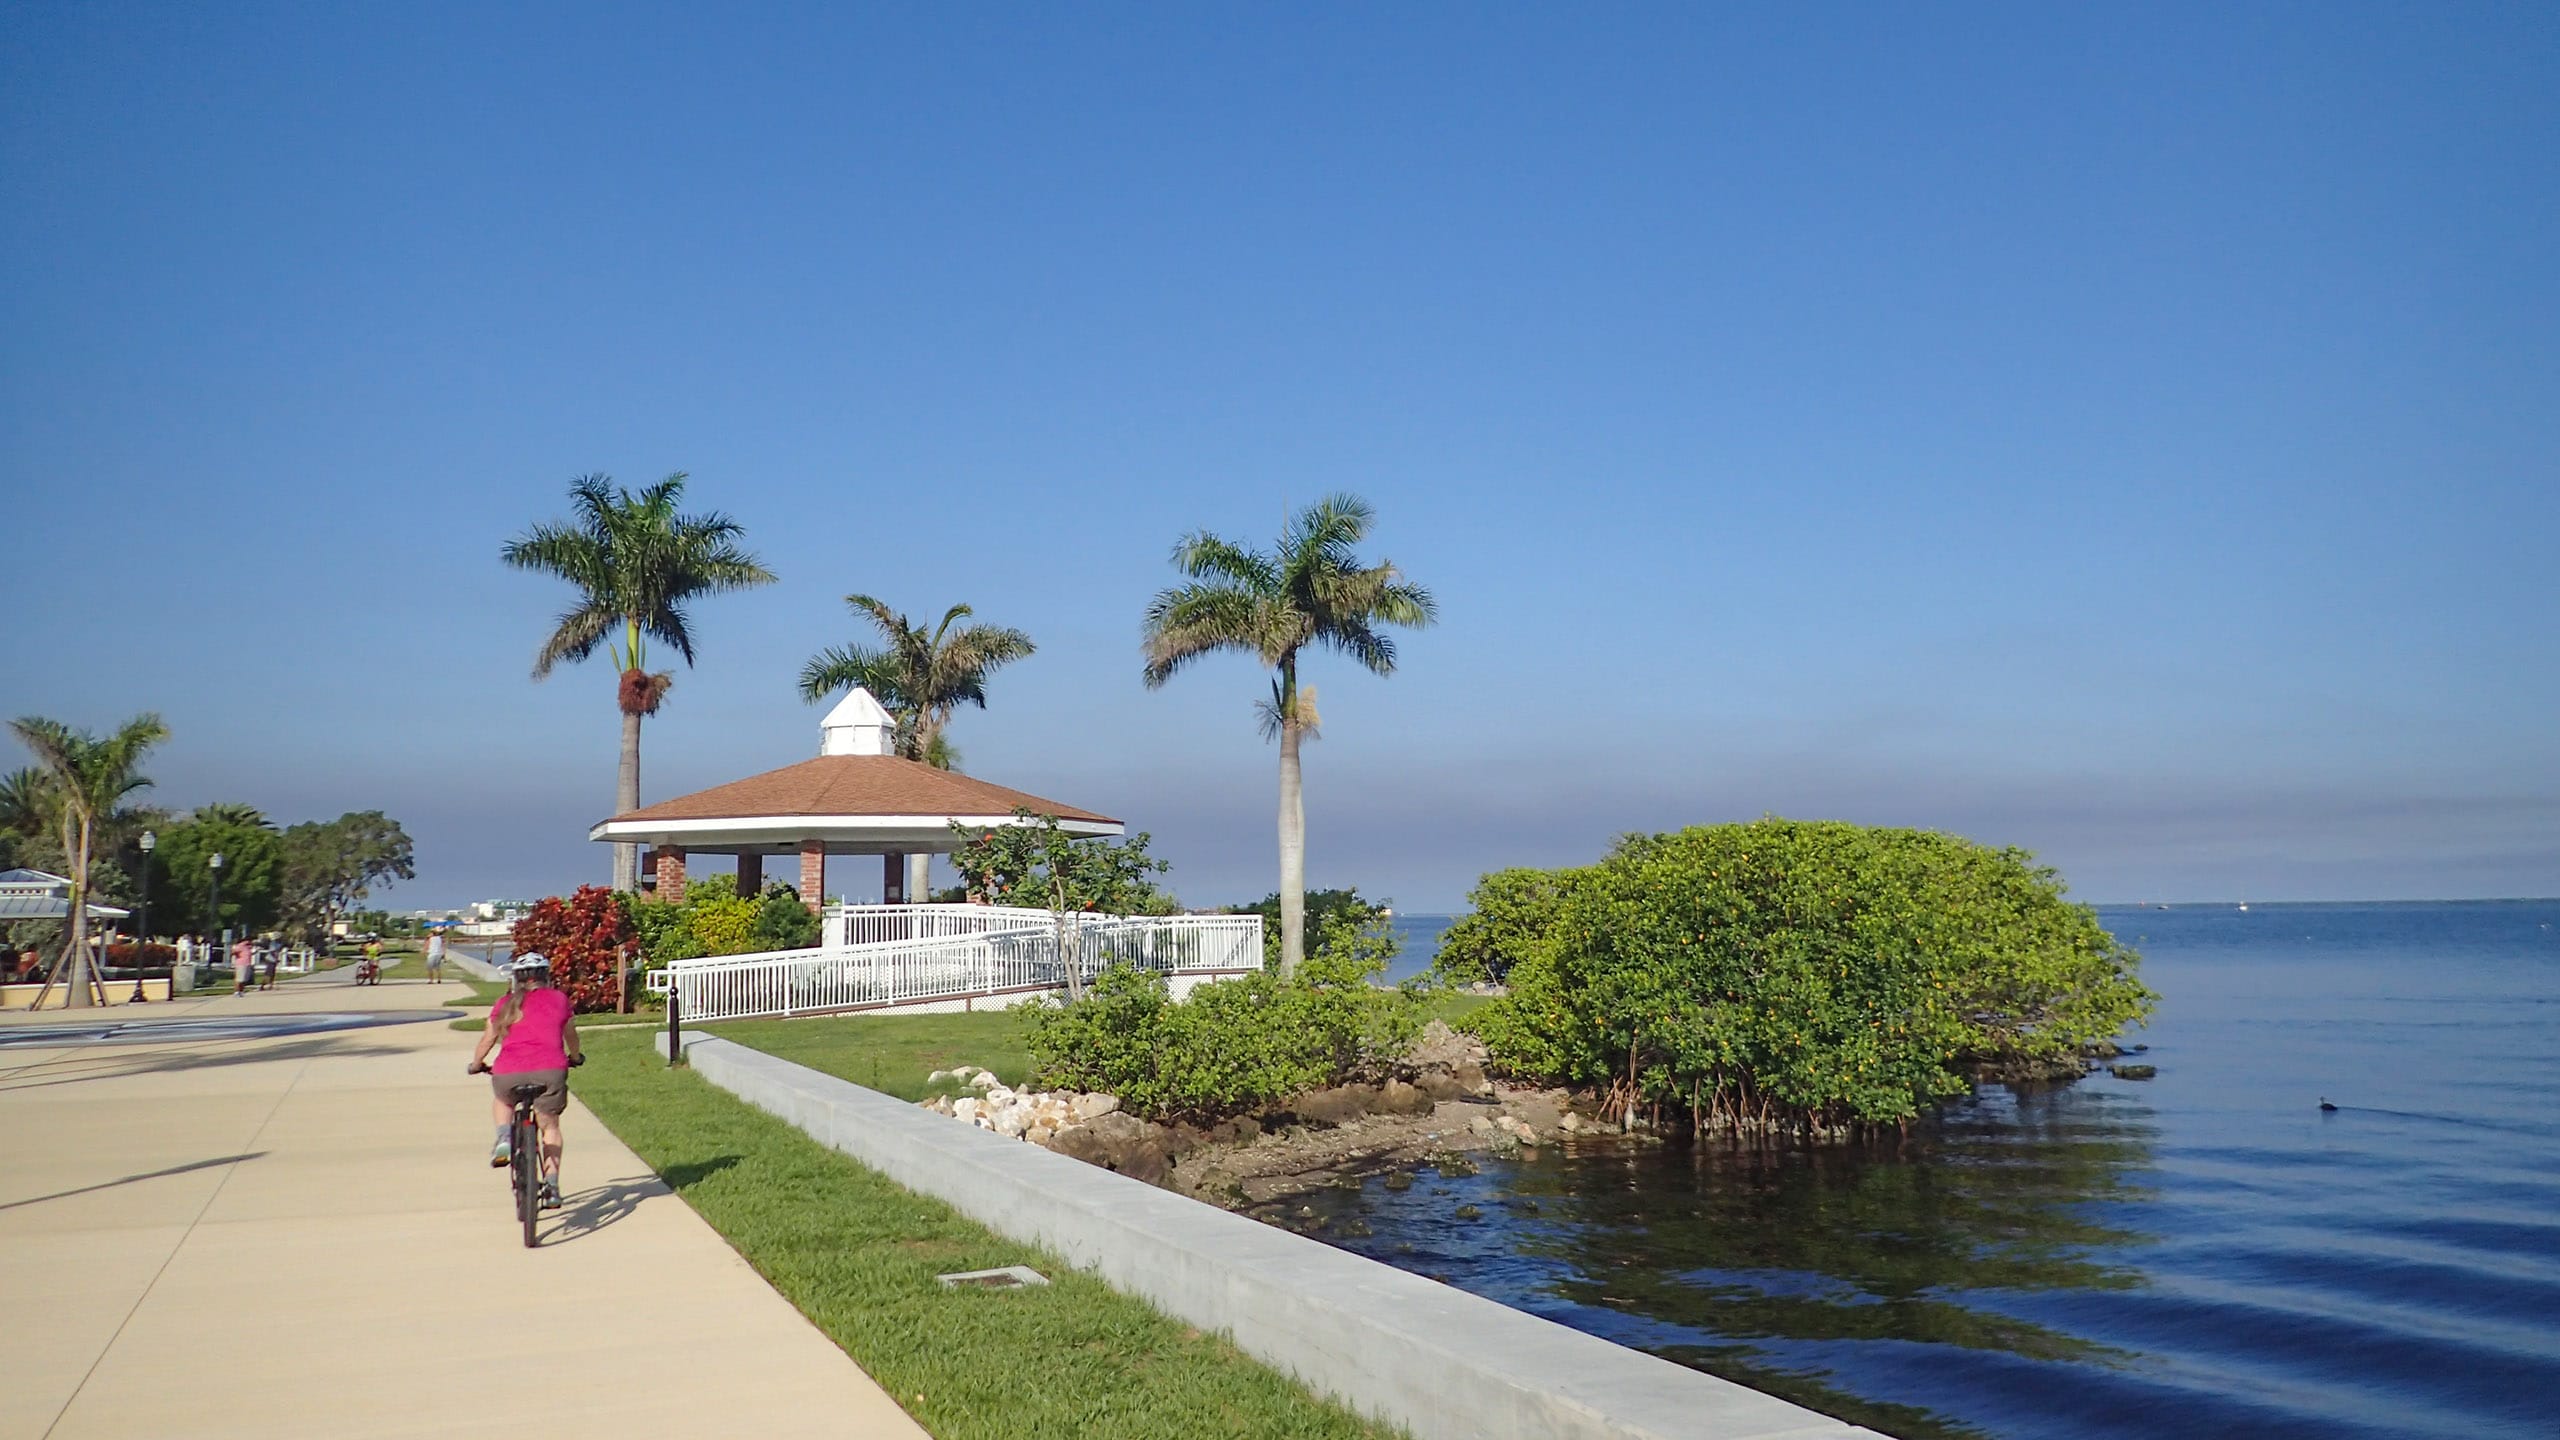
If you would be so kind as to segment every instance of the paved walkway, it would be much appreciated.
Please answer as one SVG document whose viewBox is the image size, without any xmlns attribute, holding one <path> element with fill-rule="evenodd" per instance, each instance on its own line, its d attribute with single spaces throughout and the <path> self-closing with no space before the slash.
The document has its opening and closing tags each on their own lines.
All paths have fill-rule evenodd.
<svg viewBox="0 0 2560 1440">
<path fill-rule="evenodd" d="M 568 1206 L 548 1220 L 540 1249 L 522 1248 L 501 1174 L 488 1168 L 487 1082 L 462 1075 L 472 1038 L 444 1027 L 452 984 L 346 985 L 340 971 L 260 994 L 18 1018 L 0 1025 L 0 1288 L 8 1315 L 0 1359 L 0 1437 L 420 1437 L 528 1429 L 547 1438 L 923 1436 L 882 1390 L 760 1278 L 579 1104 L 567 1115 Z M 355 1016 L 345 1028 L 252 1038 L 207 1038 L 213 1022 L 263 1015 L 283 1029 L 326 1011 Z M 38 1025 L 172 1023 L 170 1036 L 136 1028 L 102 1044 L 39 1039 Z"/>
</svg>

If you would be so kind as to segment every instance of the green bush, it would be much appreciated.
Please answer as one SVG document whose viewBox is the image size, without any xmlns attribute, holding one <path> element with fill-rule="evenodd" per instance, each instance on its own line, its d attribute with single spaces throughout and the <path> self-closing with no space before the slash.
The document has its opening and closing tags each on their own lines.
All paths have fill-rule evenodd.
<svg viewBox="0 0 2560 1440">
<path fill-rule="evenodd" d="M 758 900 L 753 930 L 755 949 L 762 951 L 801 949 L 817 946 L 821 937 L 821 921 L 790 887 L 777 882 L 767 885 Z"/>
<path fill-rule="evenodd" d="M 1347 922 L 1357 928 L 1386 923 L 1388 910 L 1384 903 L 1365 900 L 1354 887 L 1303 892 L 1303 927 L 1311 948 L 1337 923 Z M 1281 944 L 1280 897 L 1275 891 L 1253 904 L 1227 906 L 1226 913 L 1259 915 L 1263 920 L 1264 967 L 1277 968 Z"/>
<path fill-rule="evenodd" d="M 1273 1106 L 1305 1091 L 1377 1074 L 1409 1047 L 1420 1025 L 1419 1004 L 1411 994 L 1372 985 L 1394 943 L 1374 928 L 1342 923 L 1329 930 L 1292 980 L 1267 972 L 1199 986 L 1184 1002 L 1171 999 L 1164 976 L 1119 965 L 1104 971 L 1081 1001 L 1048 1003 L 1032 1009 L 1028 1044 L 1038 1085 L 1110 1092 L 1131 1112 L 1151 1119 L 1205 1121 Z"/>
<path fill-rule="evenodd" d="M 2089 908 L 2065 902 L 2059 878 L 2024 854 L 1930 832 L 1771 820 L 1626 839 L 1604 860 L 1559 885 L 1547 927 L 1510 915 L 1510 995 L 1486 1008 L 1475 1025 L 1503 1067 L 1551 1081 L 1606 1087 L 1617 1101 L 1688 1111 L 1707 1124 L 1753 1129 L 1893 1125 L 1965 1087 L 1968 1063 L 2060 1060 L 2148 1015 L 2154 998 L 2133 975 L 2138 958 L 2105 932 Z"/>
<path fill-rule="evenodd" d="M 787 884 L 771 883 L 756 897 L 738 897 L 733 876 L 716 873 L 688 885 L 683 902 L 644 900 L 630 906 L 645 968 L 655 969 L 678 960 L 816 946 L 820 937 L 820 923 Z"/>
<path fill-rule="evenodd" d="M 1455 919 L 1443 932 L 1432 967 L 1435 978 L 1456 984 L 1505 983 L 1513 967 L 1545 938 L 1569 890 L 1584 871 L 1513 868 L 1485 874 L 1468 895 L 1469 911 Z"/>
</svg>

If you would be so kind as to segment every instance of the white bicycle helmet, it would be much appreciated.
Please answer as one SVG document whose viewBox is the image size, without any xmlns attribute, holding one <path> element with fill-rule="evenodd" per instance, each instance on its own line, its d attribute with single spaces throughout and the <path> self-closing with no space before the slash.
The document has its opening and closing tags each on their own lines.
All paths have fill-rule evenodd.
<svg viewBox="0 0 2560 1440">
<path fill-rule="evenodd" d="M 519 975 L 538 972 L 546 973 L 551 969 L 549 959 L 537 952 L 530 952 L 519 956 L 504 967 L 509 973 Z"/>
</svg>

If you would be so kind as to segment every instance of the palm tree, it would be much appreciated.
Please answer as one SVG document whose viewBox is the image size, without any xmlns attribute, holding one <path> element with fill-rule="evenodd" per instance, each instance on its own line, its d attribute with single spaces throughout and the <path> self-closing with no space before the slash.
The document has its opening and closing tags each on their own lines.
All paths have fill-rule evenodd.
<svg viewBox="0 0 2560 1440">
<path fill-rule="evenodd" d="M 1265 736 L 1280 743 L 1278 835 L 1280 858 L 1281 968 L 1293 972 L 1304 952 L 1304 821 L 1301 795 L 1300 746 L 1319 727 L 1314 688 L 1298 684 L 1299 652 L 1310 645 L 1340 651 L 1381 677 L 1393 673 L 1397 651 L 1380 626 L 1424 627 L 1435 621 L 1436 605 L 1428 590 L 1405 581 L 1392 562 L 1363 567 L 1352 551 L 1368 534 L 1375 512 L 1357 496 L 1337 493 L 1310 506 L 1286 523 L 1274 554 L 1264 555 L 1203 531 L 1187 536 L 1174 548 L 1172 563 L 1193 582 L 1164 590 L 1151 601 L 1144 620 L 1145 683 L 1156 689 L 1194 660 L 1219 650 L 1249 652 L 1274 671 L 1270 700 L 1257 704 Z"/>
<path fill-rule="evenodd" d="M 650 674 L 645 667 L 645 640 L 653 637 L 674 647 L 690 667 L 695 649 L 684 602 L 694 597 L 771 583 L 776 577 L 739 544 L 742 527 L 721 513 L 681 515 L 675 510 L 688 477 L 680 471 L 634 494 L 599 474 L 582 477 L 570 486 L 575 514 L 570 523 L 541 523 L 505 545 L 501 558 L 511 567 L 548 573 L 569 581 L 579 591 L 579 600 L 562 613 L 534 662 L 533 678 L 542 680 L 559 661 L 582 661 L 602 645 L 617 669 L 622 729 L 616 813 L 637 809 L 639 802 L 639 744 L 642 719 L 657 712 L 672 681 L 671 673 Z M 620 890 L 637 891 L 639 864 L 637 845 L 616 846 L 614 884 Z"/>
<path fill-rule="evenodd" d="M 256 807 L 240 802 L 215 802 L 195 807 L 191 813 L 193 821 L 229 824 L 252 829 L 276 830 L 275 823 Z"/>
<path fill-rule="evenodd" d="M 988 625 L 955 626 L 975 613 L 969 605 L 953 605 L 930 633 L 874 597 L 855 593 L 844 598 L 857 617 L 867 618 L 888 642 L 882 650 L 857 646 L 831 647 L 810 658 L 801 673 L 800 693 L 811 704 L 851 685 L 867 689 L 897 720 L 897 750 L 901 756 L 946 770 L 956 768 L 958 756 L 945 733 L 953 711 L 964 702 L 985 708 L 985 681 L 993 670 L 1034 653 L 1034 642 L 1021 630 Z M 928 893 L 930 855 L 908 856 L 906 894 L 919 901 Z"/>
<path fill-rule="evenodd" d="M 112 816 L 127 796 L 154 783 L 137 770 L 148 749 L 167 738 L 168 731 L 156 714 L 144 713 L 103 738 L 43 717 L 20 717 L 10 728 L 36 761 L 45 781 L 45 804 L 57 821 L 70 882 L 68 926 L 69 944 L 64 959 L 67 1003 L 80 1008 L 95 1001 L 86 947 L 90 872 L 99 821 Z"/>
<path fill-rule="evenodd" d="M 930 633 L 873 596 L 847 595 L 847 607 L 873 623 L 887 641 L 886 648 L 831 647 L 808 660 L 800 677 L 800 694 L 812 704 L 852 685 L 867 689 L 898 719 L 898 754 L 944 769 L 954 768 L 955 757 L 945 733 L 953 711 L 963 703 L 986 707 L 985 682 L 992 670 L 1035 653 L 1034 642 L 1021 630 L 987 625 L 953 626 L 974 614 L 970 605 L 953 605 Z"/>
</svg>

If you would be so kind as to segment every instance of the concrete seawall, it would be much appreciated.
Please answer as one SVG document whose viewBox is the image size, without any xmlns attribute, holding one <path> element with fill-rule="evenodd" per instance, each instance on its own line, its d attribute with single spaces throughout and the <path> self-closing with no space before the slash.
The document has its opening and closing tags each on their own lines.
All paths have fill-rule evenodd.
<svg viewBox="0 0 2560 1440">
<path fill-rule="evenodd" d="M 1876 1433 L 1028 1144 L 995 1135 L 732 1042 L 687 1035 L 687 1058 L 700 1076 L 914 1190 L 940 1199 L 1009 1238 L 1037 1244 L 1191 1324 L 1226 1333 L 1245 1351 L 1360 1411 L 1403 1426 L 1421 1440 L 1844 1440 Z"/>
</svg>

